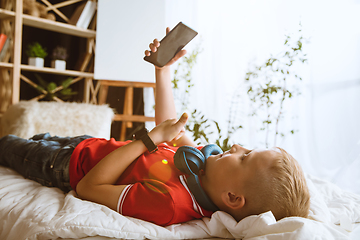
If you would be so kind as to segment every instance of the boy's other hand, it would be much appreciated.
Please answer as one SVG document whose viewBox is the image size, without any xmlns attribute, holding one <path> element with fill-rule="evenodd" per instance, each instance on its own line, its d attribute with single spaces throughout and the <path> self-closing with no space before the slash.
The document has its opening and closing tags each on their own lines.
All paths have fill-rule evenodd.
<svg viewBox="0 0 360 240">
<path fill-rule="evenodd" d="M 165 142 L 170 142 L 175 141 L 182 137 L 185 133 L 185 131 L 184 127 L 188 119 L 188 115 L 187 113 L 183 113 L 179 120 L 173 119 L 169 119 L 156 126 L 149 134 L 150 138 L 154 141 L 155 144 L 159 144 Z"/>
<path fill-rule="evenodd" d="M 164 66 L 162 68 L 170 66 L 174 63 L 179 59 L 184 56 L 187 52 L 185 49 L 182 49 Z M 156 39 L 154 39 L 152 43 L 149 44 L 150 51 L 148 50 L 145 51 L 145 55 L 148 56 L 150 56 L 152 52 L 156 52 L 158 47 L 160 46 L 160 42 Z M 170 31 L 170 29 L 168 26 L 166 29 L 166 33 L 167 35 Z M 156 69 L 162 69 L 159 67 L 154 65 Z"/>
</svg>

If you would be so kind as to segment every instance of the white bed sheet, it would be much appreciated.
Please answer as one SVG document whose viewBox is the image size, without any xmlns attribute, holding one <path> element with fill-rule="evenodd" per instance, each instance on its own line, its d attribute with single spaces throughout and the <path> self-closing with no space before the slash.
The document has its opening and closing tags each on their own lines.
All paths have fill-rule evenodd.
<svg viewBox="0 0 360 240">
<path fill-rule="evenodd" d="M 311 194 L 311 210 L 309 218 L 290 217 L 276 222 L 271 212 L 264 213 L 258 216 L 251 216 L 237 223 L 232 217 L 225 213 L 220 211 L 213 214 L 212 218 L 206 218 L 181 224 L 177 224 L 164 228 L 141 220 L 123 216 L 104 206 L 78 199 L 73 191 L 65 195 L 58 189 L 44 187 L 33 181 L 25 179 L 11 169 L 0 167 L 0 239 L 4 240 L 23 239 L 52 239 L 61 238 L 70 239 L 79 238 L 96 240 L 101 239 L 127 238 L 136 239 L 166 239 L 207 238 L 216 237 L 223 238 L 264 239 L 268 240 L 277 239 L 351 239 L 360 239 L 359 227 L 351 234 L 356 222 L 360 222 L 360 196 L 344 191 L 333 184 L 308 175 L 307 178 Z"/>
</svg>

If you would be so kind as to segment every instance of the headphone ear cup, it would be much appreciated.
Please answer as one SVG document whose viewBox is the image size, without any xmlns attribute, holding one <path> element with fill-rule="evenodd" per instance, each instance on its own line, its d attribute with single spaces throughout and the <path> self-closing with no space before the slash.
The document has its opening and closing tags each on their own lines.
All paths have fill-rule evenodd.
<svg viewBox="0 0 360 240">
<path fill-rule="evenodd" d="M 199 170 L 203 168 L 205 164 L 206 159 L 201 151 L 195 148 L 188 146 L 182 146 L 180 147 L 179 147 L 174 156 L 174 163 L 177 168 L 181 171 L 187 174 L 197 174 Z"/>
<path fill-rule="evenodd" d="M 205 161 L 209 156 L 214 155 L 215 155 L 223 153 L 222 149 L 217 145 L 215 144 L 211 144 L 204 146 L 201 150 L 201 151 L 205 158 Z"/>
</svg>

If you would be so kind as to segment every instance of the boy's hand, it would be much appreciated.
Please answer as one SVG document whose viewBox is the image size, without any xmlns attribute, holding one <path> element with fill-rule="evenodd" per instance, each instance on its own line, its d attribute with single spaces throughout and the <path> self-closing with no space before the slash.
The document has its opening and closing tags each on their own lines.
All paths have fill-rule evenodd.
<svg viewBox="0 0 360 240">
<path fill-rule="evenodd" d="M 184 135 L 185 131 L 184 127 L 187 121 L 188 117 L 187 113 L 183 113 L 179 120 L 173 119 L 169 119 L 156 126 L 149 134 L 150 137 L 156 145 L 157 145 L 164 142 L 170 142 L 175 141 L 182 137 Z"/>
<path fill-rule="evenodd" d="M 156 52 L 158 47 L 160 46 L 160 42 L 156 39 L 154 39 L 152 44 L 151 42 L 149 45 L 150 51 L 148 50 L 145 51 L 145 55 L 148 56 L 150 56 L 152 52 Z M 166 65 L 161 68 L 164 68 L 170 66 L 174 63 L 180 58 L 184 56 L 186 54 L 186 50 L 182 49 L 184 50 L 180 50 Z M 170 31 L 170 29 L 168 26 L 166 29 L 166 33 L 167 35 Z M 156 69 L 162 69 L 159 67 L 154 65 Z"/>
</svg>

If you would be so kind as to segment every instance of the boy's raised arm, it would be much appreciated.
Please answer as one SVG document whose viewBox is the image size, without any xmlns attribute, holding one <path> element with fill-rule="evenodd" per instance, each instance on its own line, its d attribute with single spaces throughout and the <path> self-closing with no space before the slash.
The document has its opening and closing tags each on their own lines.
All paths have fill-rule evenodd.
<svg viewBox="0 0 360 240">
<path fill-rule="evenodd" d="M 128 166 L 142 154 L 147 150 L 145 146 L 141 140 L 136 140 L 113 151 L 104 158 L 87 173 L 78 184 L 76 188 L 76 192 L 81 198 L 102 204 L 116 210 L 117 206 L 117 202 L 121 193 L 126 186 L 124 185 L 116 185 L 119 178 Z M 176 113 L 174 101 L 172 93 L 171 81 L 170 66 L 180 58 L 185 55 L 186 51 L 182 49 L 164 68 L 155 68 L 156 74 L 156 89 L 155 116 L 157 126 L 149 132 L 149 136 L 153 141 L 157 145 L 163 142 L 167 142 L 171 144 L 195 146 L 194 142 L 184 135 L 184 127 L 189 116 L 185 112 L 178 121 Z M 156 39 L 150 46 L 151 52 L 155 52 L 160 43 Z M 145 54 L 150 56 L 150 51 L 146 51 Z"/>
<path fill-rule="evenodd" d="M 186 50 L 180 50 L 175 56 L 168 64 L 161 68 L 155 66 L 156 85 L 155 104 L 155 121 L 157 125 L 164 121 L 168 119 L 177 118 L 176 108 L 175 106 L 172 88 L 171 83 L 171 71 L 170 66 L 186 54 Z M 175 141 L 168 143 L 179 146 L 186 145 L 191 146 L 195 146 L 195 143 L 187 136 L 184 133 L 181 138 Z M 149 45 L 150 51 L 146 49 L 145 54 L 146 56 L 150 56 L 152 52 L 156 52 L 158 47 L 160 46 L 160 42 L 156 39 Z M 166 30 L 166 34 L 168 34 L 170 30 L 168 27 Z M 185 130 L 182 131 L 185 133 Z"/>
</svg>

